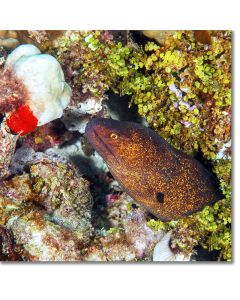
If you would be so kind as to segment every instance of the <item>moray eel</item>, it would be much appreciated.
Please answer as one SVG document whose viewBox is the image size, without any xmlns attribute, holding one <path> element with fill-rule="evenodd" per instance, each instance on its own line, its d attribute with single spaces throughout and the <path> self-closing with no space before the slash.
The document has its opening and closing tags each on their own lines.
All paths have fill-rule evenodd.
<svg viewBox="0 0 240 300">
<path fill-rule="evenodd" d="M 212 174 L 202 165 L 195 159 L 175 149 L 154 131 L 137 123 L 118 121 L 110 119 L 99 118 L 95 118 L 88 123 L 85 134 L 87 138 L 97 152 L 101 155 L 108 165 L 110 172 L 128 194 L 138 203 L 143 206 L 155 216 L 164 221 L 176 220 L 200 210 L 205 206 L 222 199 L 222 195 L 218 188 L 218 184 Z"/>
</svg>

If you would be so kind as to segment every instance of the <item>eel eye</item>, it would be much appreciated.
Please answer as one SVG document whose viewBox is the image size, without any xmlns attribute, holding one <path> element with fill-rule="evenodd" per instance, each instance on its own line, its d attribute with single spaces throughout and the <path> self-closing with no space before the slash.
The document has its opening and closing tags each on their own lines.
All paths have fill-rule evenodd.
<svg viewBox="0 0 240 300">
<path fill-rule="evenodd" d="M 118 135 L 115 133 L 111 133 L 110 136 L 111 139 L 118 139 Z"/>
</svg>

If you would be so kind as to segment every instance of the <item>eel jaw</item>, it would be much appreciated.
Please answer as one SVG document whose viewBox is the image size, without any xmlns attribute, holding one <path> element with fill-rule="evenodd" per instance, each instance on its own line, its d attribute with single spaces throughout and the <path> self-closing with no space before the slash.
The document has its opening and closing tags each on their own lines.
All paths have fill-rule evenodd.
<svg viewBox="0 0 240 300">
<path fill-rule="evenodd" d="M 90 126 L 86 128 L 85 135 L 87 138 L 89 142 L 93 147 L 99 154 L 109 166 L 112 162 L 116 162 L 119 163 L 119 161 L 118 157 L 116 157 L 110 146 L 101 138 L 94 127 L 95 126 Z"/>
</svg>

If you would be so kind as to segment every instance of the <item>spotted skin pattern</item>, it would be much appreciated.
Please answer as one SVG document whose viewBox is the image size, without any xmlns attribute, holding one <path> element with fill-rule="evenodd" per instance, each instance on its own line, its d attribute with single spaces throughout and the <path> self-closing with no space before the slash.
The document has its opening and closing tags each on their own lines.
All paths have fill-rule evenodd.
<svg viewBox="0 0 240 300">
<path fill-rule="evenodd" d="M 214 177 L 207 169 L 195 159 L 177 150 L 170 145 L 159 135 L 151 129 L 132 122 L 124 122 L 101 118 L 94 118 L 88 124 L 85 133 L 89 141 L 95 149 L 103 158 L 107 163 L 112 174 L 124 189 L 135 201 L 144 206 L 147 210 L 160 219 L 164 221 L 176 220 L 203 209 L 204 206 L 212 204 L 223 198 Z"/>
</svg>

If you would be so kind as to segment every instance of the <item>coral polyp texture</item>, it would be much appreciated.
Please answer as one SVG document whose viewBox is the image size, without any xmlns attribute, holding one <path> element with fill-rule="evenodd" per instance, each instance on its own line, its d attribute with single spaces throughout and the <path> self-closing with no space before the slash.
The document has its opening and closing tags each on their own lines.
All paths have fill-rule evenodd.
<svg viewBox="0 0 240 300">
<path fill-rule="evenodd" d="M 5 30 L 0 32 L 0 259 L 6 261 L 174 261 L 204 260 L 232 261 L 231 219 L 231 74 L 232 32 L 227 30 L 172 30 L 114 31 L 100 30 L 88 31 L 55 30 L 23 31 Z M 177 220 L 161 221 L 132 199 L 113 177 L 103 159 L 91 146 L 84 135 L 87 124 L 94 117 L 114 118 L 123 121 L 128 110 L 128 121 L 138 121 L 154 130 L 172 146 L 199 161 L 217 180 L 217 187 L 221 192 L 221 199 L 210 206 L 211 198 L 198 212 Z M 125 148 L 130 145 L 127 139 L 122 142 Z M 112 112 L 113 106 L 123 113 Z M 129 173 L 129 183 L 134 179 Z"/>
</svg>

